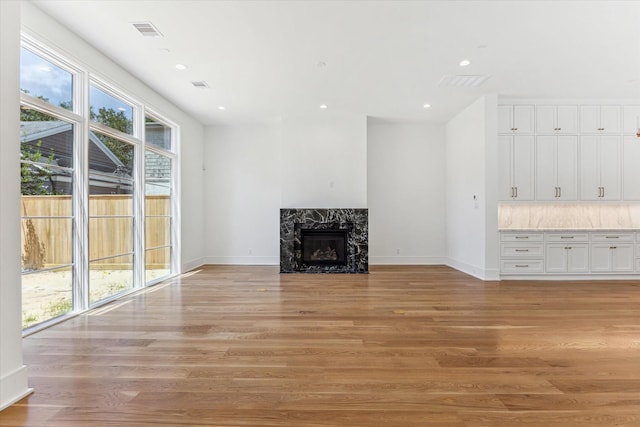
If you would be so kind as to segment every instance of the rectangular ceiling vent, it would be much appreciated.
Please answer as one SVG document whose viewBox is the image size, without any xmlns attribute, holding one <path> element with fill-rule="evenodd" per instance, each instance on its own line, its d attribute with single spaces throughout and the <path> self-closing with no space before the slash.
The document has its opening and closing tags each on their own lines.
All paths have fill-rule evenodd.
<svg viewBox="0 0 640 427">
<path fill-rule="evenodd" d="M 140 32 L 143 36 L 148 37 L 164 37 L 155 26 L 150 22 L 137 22 L 132 24 L 136 30 Z"/>
<path fill-rule="evenodd" d="M 192 82 L 191 82 L 194 87 L 199 88 L 207 88 L 210 86 L 204 81 L 194 81 Z"/>
<path fill-rule="evenodd" d="M 438 84 L 441 87 L 479 87 L 492 76 L 486 75 L 446 75 L 441 78 Z"/>
</svg>

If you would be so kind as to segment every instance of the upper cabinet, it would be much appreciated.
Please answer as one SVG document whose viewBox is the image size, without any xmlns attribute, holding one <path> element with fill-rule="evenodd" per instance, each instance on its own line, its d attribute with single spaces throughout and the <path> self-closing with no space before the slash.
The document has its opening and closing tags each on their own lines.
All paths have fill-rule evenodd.
<svg viewBox="0 0 640 427">
<path fill-rule="evenodd" d="M 616 105 L 582 105 L 580 108 L 580 132 L 583 134 L 619 134 L 621 130 L 621 107 Z"/>
<path fill-rule="evenodd" d="M 534 137 L 530 135 L 502 135 L 498 137 L 500 158 L 499 161 L 499 196 L 500 200 L 516 200 L 527 201 L 534 200 Z"/>
<path fill-rule="evenodd" d="M 502 105 L 498 107 L 498 132 L 501 134 L 534 134 L 534 105 Z"/>
<path fill-rule="evenodd" d="M 540 134 L 577 134 L 578 130 L 578 109 L 577 105 L 538 105 L 536 108 L 536 132 Z"/>
<path fill-rule="evenodd" d="M 625 105 L 623 108 L 623 134 L 635 134 L 640 131 L 640 105 Z"/>
</svg>

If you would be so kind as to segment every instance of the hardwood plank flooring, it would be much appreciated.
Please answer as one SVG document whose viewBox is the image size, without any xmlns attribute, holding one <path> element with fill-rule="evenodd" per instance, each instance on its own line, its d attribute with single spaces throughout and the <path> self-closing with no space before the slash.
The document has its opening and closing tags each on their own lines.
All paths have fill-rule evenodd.
<svg viewBox="0 0 640 427">
<path fill-rule="evenodd" d="M 0 426 L 92 426 L 342 426 L 463 427 L 542 426 L 547 427 L 640 426 L 640 281 L 519 281 L 483 282 L 444 266 L 373 267 L 369 275 L 329 275 L 279 274 L 277 267 L 237 266 L 209 266 L 24 338 L 24 356 L 35 393 L 0 413 Z"/>
</svg>

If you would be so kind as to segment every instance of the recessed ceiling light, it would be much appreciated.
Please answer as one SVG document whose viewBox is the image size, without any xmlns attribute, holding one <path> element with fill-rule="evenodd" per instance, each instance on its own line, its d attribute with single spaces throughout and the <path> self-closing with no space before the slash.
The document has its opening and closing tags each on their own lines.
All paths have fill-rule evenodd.
<svg viewBox="0 0 640 427">
<path fill-rule="evenodd" d="M 423 105 L 423 108 L 427 109 L 431 107 L 431 106 L 432 105 L 427 103 Z"/>
<path fill-rule="evenodd" d="M 175 65 L 175 68 L 179 70 L 186 70 L 188 67 L 186 65 L 178 63 L 178 64 Z"/>
<path fill-rule="evenodd" d="M 465 59 L 463 60 L 458 64 L 462 67 L 465 67 L 471 64 L 471 61 L 467 59 Z"/>
<path fill-rule="evenodd" d="M 225 107 L 223 106 L 218 106 L 218 109 L 221 110 L 225 110 Z"/>
<path fill-rule="evenodd" d="M 326 109 L 328 108 L 326 104 L 322 104 L 318 107 L 321 109 Z"/>
<path fill-rule="evenodd" d="M 158 48 L 159 52 L 164 53 L 170 53 L 170 49 L 166 48 L 159 48 L 159 50 Z"/>
</svg>

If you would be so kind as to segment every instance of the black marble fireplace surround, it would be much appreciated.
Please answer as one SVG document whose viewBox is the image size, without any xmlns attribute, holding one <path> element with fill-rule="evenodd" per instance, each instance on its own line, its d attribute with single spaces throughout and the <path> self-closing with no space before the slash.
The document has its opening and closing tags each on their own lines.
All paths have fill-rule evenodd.
<svg viewBox="0 0 640 427">
<path fill-rule="evenodd" d="M 280 209 L 280 273 L 368 273 L 368 209 L 336 208 L 334 209 Z"/>
</svg>

